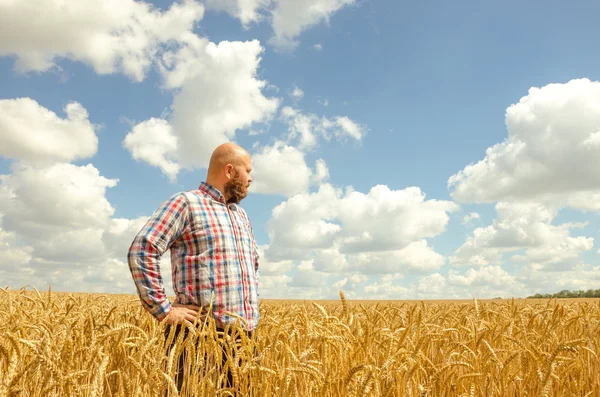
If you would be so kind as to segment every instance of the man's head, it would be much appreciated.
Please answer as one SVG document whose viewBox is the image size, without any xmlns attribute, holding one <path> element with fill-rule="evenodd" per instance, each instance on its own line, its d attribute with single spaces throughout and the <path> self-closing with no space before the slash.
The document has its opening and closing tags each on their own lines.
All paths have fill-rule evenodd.
<svg viewBox="0 0 600 397">
<path fill-rule="evenodd" d="M 235 144 L 231 143 L 226 143 L 217 147 L 212 154 L 209 165 L 207 178 L 207 182 L 219 190 L 225 196 L 225 200 L 229 203 L 238 203 L 247 196 L 249 187 L 252 180 L 250 173 L 252 170 L 252 165 L 250 156 L 247 151 Z"/>
</svg>

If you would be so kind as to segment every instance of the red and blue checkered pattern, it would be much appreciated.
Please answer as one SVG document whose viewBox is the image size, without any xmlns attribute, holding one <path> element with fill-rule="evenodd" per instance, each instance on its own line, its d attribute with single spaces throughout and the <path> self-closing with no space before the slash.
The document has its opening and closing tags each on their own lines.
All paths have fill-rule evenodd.
<svg viewBox="0 0 600 397">
<path fill-rule="evenodd" d="M 173 287 L 177 303 L 197 305 L 207 311 L 212 301 L 212 313 L 219 327 L 239 321 L 235 316 L 243 317 L 247 331 L 255 330 L 260 317 L 258 305 L 258 288 L 259 276 L 258 253 L 250 222 L 245 211 L 238 205 L 225 203 L 224 196 L 215 188 L 203 182 L 198 189 L 175 194 L 163 203 L 150 218 L 135 238 L 129 250 L 128 261 L 130 270 L 143 306 L 150 313 L 160 321 L 166 317 L 171 309 L 171 304 L 166 295 L 160 270 L 160 257 L 170 248 L 171 255 Z"/>
</svg>

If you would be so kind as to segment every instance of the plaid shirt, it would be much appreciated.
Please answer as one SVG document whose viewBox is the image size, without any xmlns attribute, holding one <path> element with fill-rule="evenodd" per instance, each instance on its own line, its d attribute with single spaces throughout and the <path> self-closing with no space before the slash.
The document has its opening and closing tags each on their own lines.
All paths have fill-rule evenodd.
<svg viewBox="0 0 600 397">
<path fill-rule="evenodd" d="M 244 210 L 238 205 L 225 203 L 224 196 L 215 188 L 203 182 L 197 190 L 177 193 L 164 202 L 141 229 L 129 249 L 128 264 L 143 306 L 150 313 L 160 321 L 170 313 L 171 307 L 163 286 L 159 263 L 162 255 L 170 248 L 171 255 L 173 287 L 177 303 L 198 305 L 205 310 L 209 308 L 213 294 L 212 312 L 218 327 L 237 322 L 237 315 L 245 320 L 247 330 L 252 331 L 259 322 L 258 291 L 258 253 L 250 222 Z"/>
</svg>

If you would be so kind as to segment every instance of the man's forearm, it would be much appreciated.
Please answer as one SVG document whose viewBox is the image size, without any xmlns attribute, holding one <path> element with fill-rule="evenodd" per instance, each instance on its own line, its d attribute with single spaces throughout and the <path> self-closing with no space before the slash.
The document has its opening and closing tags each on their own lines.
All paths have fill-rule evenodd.
<svg viewBox="0 0 600 397">
<path fill-rule="evenodd" d="M 161 255 L 151 243 L 143 236 L 139 236 L 134 241 L 130 248 L 128 256 L 128 263 L 139 297 L 144 308 L 160 322 L 169 314 L 172 309 L 164 288 L 160 271 L 160 261 Z"/>
</svg>

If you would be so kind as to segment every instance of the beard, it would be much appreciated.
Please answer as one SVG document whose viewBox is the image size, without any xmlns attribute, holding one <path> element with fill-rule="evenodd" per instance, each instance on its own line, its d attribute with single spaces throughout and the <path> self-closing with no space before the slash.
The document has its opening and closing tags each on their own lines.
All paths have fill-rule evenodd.
<svg viewBox="0 0 600 397">
<path fill-rule="evenodd" d="M 225 185 L 224 189 L 227 197 L 229 197 L 227 201 L 228 204 L 235 203 L 233 204 L 238 204 L 247 196 L 248 192 L 248 186 L 246 185 L 240 180 L 238 172 L 234 172 L 233 178 L 228 181 Z"/>
</svg>

